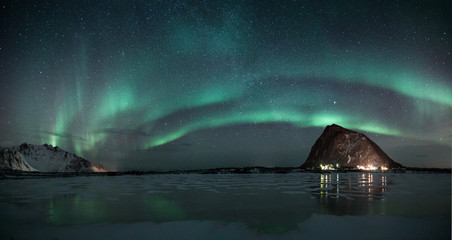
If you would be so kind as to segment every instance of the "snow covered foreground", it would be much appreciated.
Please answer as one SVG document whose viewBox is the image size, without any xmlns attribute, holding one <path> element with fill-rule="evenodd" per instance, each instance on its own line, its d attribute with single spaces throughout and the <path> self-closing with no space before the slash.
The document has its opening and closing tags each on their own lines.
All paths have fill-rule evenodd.
<svg viewBox="0 0 452 240">
<path fill-rule="evenodd" d="M 8 147 L 6 148 L 0 147 L 0 171 L 6 171 L 10 170 L 17 171 L 25 171 L 54 172 L 106 172 L 107 170 L 101 165 L 93 163 L 74 154 L 65 151 L 59 148 L 48 144 L 38 145 L 28 144 L 24 143 L 19 146 Z"/>
</svg>

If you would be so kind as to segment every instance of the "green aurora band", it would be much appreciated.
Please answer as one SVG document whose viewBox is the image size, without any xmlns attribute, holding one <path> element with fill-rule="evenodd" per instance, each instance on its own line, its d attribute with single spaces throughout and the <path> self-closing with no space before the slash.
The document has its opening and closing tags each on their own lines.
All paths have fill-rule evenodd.
<svg viewBox="0 0 452 240">
<path fill-rule="evenodd" d="M 4 19 L 5 31 L 0 43 L 2 79 L 0 130 L 6 132 L 0 140 L 7 142 L 23 141 L 19 134 L 27 136 L 26 141 L 53 144 L 82 156 L 88 155 L 95 159 L 97 153 L 110 145 L 128 150 L 148 151 L 203 130 L 250 124 L 282 123 L 301 128 L 322 127 L 333 123 L 361 131 L 452 146 L 452 134 L 450 127 L 452 116 L 451 32 L 445 16 L 436 14 L 444 7 L 419 2 L 409 5 L 400 3 L 401 10 L 391 4 L 356 1 L 348 4 L 332 1 L 320 6 L 316 1 L 247 3 L 242 1 L 211 1 L 203 5 L 185 1 L 117 2 L 110 4 L 92 0 L 88 9 L 83 3 L 69 1 L 61 3 L 40 3 L 32 7 L 25 3 L 17 3 L 14 8 L 5 5 L 5 11 L 15 12 Z"/>
<path fill-rule="evenodd" d="M 325 97 L 340 99 L 334 92 L 325 92 L 325 89 L 307 91 L 303 89 L 298 89 L 282 92 L 283 96 L 271 89 L 249 89 L 250 82 L 258 82 L 263 84 L 260 79 L 269 79 L 256 73 L 251 78 L 249 74 L 235 74 L 225 78 L 221 81 L 233 80 L 228 82 L 226 86 L 222 84 L 215 84 L 209 87 L 209 79 L 201 81 L 207 84 L 204 88 L 197 86 L 192 93 L 183 95 L 184 89 L 174 88 L 175 93 L 171 93 L 166 96 L 161 93 L 168 93 L 162 89 L 143 93 L 134 83 L 148 81 L 135 75 L 113 77 L 122 82 L 106 88 L 95 103 L 90 102 L 90 106 L 96 106 L 92 112 L 85 113 L 83 101 L 78 101 L 79 92 L 71 101 L 66 98 L 66 102 L 58 113 L 53 129 L 54 135 L 43 134 L 42 142 L 49 142 L 53 145 L 59 145 L 61 138 L 57 135 L 63 135 L 75 127 L 85 141 L 75 142 L 74 146 L 78 153 L 91 150 L 108 137 L 107 133 L 100 133 L 95 130 L 107 128 L 113 128 L 119 124 L 127 129 L 136 129 L 144 125 L 161 125 L 158 133 L 147 132 L 141 143 L 140 148 L 146 149 L 168 143 L 194 131 L 237 124 L 279 122 L 291 123 L 300 127 L 321 127 L 334 123 L 359 130 L 389 135 L 419 138 L 426 137 L 413 135 L 402 126 L 398 126 L 376 119 L 370 115 L 361 114 L 363 109 L 353 112 L 347 110 L 348 106 L 332 109 L 323 106 L 328 105 L 329 100 L 325 103 Z M 418 77 L 408 77 L 416 75 L 403 69 L 398 72 L 379 71 L 369 68 L 367 76 L 364 71 L 355 70 L 348 73 L 340 72 L 332 72 L 328 75 L 309 73 L 305 75 L 299 75 L 285 72 L 296 83 L 302 83 L 306 79 L 319 75 L 318 82 L 324 79 L 336 79 L 337 84 L 345 84 L 352 85 L 356 83 L 363 84 L 367 86 L 377 86 L 384 90 L 402 95 L 411 101 L 423 100 L 431 109 L 438 109 L 437 115 L 439 119 L 446 119 L 450 114 L 452 105 L 451 88 L 442 84 L 438 84 L 430 79 Z M 215 104 L 229 104 L 235 101 L 241 101 L 240 106 L 222 111 L 214 110 L 207 110 L 200 116 L 187 118 L 183 116 L 179 119 L 182 123 L 171 128 L 162 126 L 161 122 L 168 116 L 179 111 L 185 111 Z M 77 126 L 77 120 L 80 115 L 88 115 L 84 126 Z M 418 119 L 423 110 L 415 106 L 412 113 L 412 118 Z M 252 102 L 243 99 L 252 94 L 254 90 L 261 91 L 259 97 L 253 97 Z M 127 118 L 131 115 L 143 121 L 129 124 Z M 305 110 L 307 106 L 317 106 L 324 108 L 315 111 Z M 280 71 L 272 70 L 265 75 L 278 76 Z M 245 81 L 239 80 L 240 76 L 249 77 Z M 380 81 L 375 80 L 380 76 Z"/>
</svg>

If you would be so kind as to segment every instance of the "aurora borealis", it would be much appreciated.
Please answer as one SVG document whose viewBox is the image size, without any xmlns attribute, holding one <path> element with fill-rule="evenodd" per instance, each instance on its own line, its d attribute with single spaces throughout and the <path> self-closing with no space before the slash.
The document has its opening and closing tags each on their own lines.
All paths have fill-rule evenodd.
<svg viewBox="0 0 452 240">
<path fill-rule="evenodd" d="M 396 161 L 410 166 L 450 167 L 452 139 L 452 25 L 451 4 L 445 1 L 226 1 L 9 1 L 1 5 L 0 72 L 0 145 L 27 143 L 56 145 L 112 169 L 173 169 L 254 165 L 277 166 L 299 166 L 306 158 L 311 147 L 326 125 L 334 123 L 366 133 Z"/>
</svg>

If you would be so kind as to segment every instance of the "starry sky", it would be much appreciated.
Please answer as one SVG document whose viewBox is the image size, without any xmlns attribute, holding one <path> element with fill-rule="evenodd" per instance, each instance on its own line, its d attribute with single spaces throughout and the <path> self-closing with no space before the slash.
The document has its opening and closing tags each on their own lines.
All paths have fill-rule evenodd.
<svg viewBox="0 0 452 240">
<path fill-rule="evenodd" d="M 452 155 L 452 4 L 447 1 L 361 1 L 178 1 L 125 1 L 52 1 L 7 1 L 1 4 L 0 69 L 0 146 L 17 145 L 24 142 L 36 144 L 48 143 L 79 155 L 113 170 L 150 170 L 253 166 L 299 166 L 306 160 L 311 147 L 327 125 L 335 123 L 367 134 L 394 160 L 408 166 L 429 167 L 450 167 Z"/>
</svg>

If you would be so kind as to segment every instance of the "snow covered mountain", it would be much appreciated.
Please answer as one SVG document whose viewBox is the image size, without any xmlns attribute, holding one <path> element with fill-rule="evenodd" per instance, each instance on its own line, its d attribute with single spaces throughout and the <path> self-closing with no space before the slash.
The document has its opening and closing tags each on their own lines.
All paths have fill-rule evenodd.
<svg viewBox="0 0 452 240">
<path fill-rule="evenodd" d="M 0 171 L 10 170 L 25 171 L 54 172 L 106 172 L 107 170 L 102 166 L 86 160 L 72 153 L 67 152 L 59 148 L 48 144 L 38 145 L 28 144 L 24 143 L 19 146 L 7 147 L 0 147 Z"/>
<path fill-rule="evenodd" d="M 399 168 L 403 166 L 402 165 L 392 160 L 387 154 L 382 151 L 380 147 L 365 135 L 361 133 L 347 129 L 335 124 L 326 127 L 322 134 L 314 144 L 306 161 L 301 167 L 307 169 L 320 168 L 324 169 L 335 168 L 348 168 L 368 170 Z"/>
</svg>

